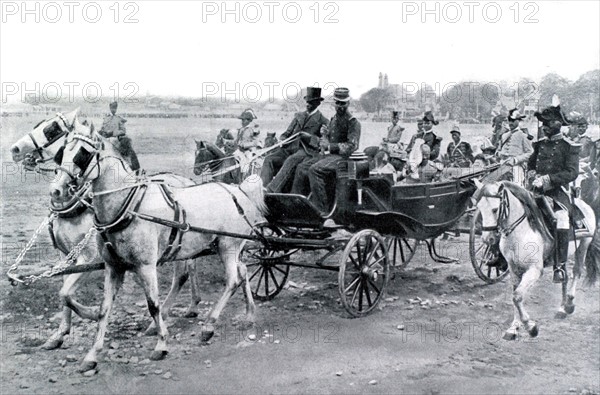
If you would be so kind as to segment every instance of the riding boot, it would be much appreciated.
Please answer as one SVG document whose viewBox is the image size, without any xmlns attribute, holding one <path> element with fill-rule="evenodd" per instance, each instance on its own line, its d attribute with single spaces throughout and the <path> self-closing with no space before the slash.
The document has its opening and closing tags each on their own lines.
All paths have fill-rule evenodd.
<svg viewBox="0 0 600 395">
<path fill-rule="evenodd" d="M 556 258 L 554 264 L 553 283 L 563 283 L 567 278 L 566 269 L 566 265 L 568 257 L 569 235 L 569 229 L 557 229 L 556 232 Z"/>
</svg>

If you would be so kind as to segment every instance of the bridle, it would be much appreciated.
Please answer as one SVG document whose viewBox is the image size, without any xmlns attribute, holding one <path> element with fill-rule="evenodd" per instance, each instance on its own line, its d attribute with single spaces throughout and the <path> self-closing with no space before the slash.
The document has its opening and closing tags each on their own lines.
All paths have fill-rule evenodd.
<svg viewBox="0 0 600 395">
<path fill-rule="evenodd" d="M 490 226 L 483 226 L 480 230 L 491 232 L 499 232 L 505 237 L 511 234 L 526 218 L 526 213 L 524 213 L 510 225 L 506 225 L 510 212 L 510 205 L 507 191 L 503 189 L 499 194 L 491 195 L 484 195 L 484 197 L 489 198 L 500 199 L 496 223 L 496 225 Z"/>
<path fill-rule="evenodd" d="M 61 113 L 57 113 L 56 116 L 61 122 L 56 122 L 62 131 L 49 139 L 46 137 L 47 141 L 45 144 L 41 145 L 37 142 L 32 132 L 29 132 L 28 135 L 32 142 L 35 148 L 30 155 L 36 152 L 41 159 L 35 160 L 35 163 L 45 163 L 53 160 L 53 157 L 45 158 L 44 153 L 45 149 L 49 147 L 65 136 L 73 130 L 74 126 L 69 124 L 65 116 Z M 47 169 L 40 169 L 40 171 L 51 171 L 53 170 Z"/>
<path fill-rule="evenodd" d="M 68 175 L 71 180 L 68 184 L 69 186 L 69 190 L 73 195 L 81 200 L 83 194 L 76 193 L 81 189 L 79 186 L 80 181 L 86 181 L 85 186 L 100 175 L 100 162 L 105 159 L 112 158 L 119 160 L 124 169 L 128 169 L 128 166 L 122 158 L 116 156 L 110 155 L 101 156 L 99 148 L 100 141 L 99 141 L 78 133 L 71 134 L 72 139 L 70 142 L 77 140 L 82 141 L 91 147 L 90 155 L 82 165 L 77 165 L 79 169 L 79 173 L 74 173 L 63 165 L 62 164 L 56 167 L 55 171 L 56 175 L 60 171 Z M 90 180 L 90 173 L 96 168 L 97 170 L 97 176 Z M 95 160 L 94 166 L 90 166 L 90 163 Z M 93 194 L 94 195 L 106 194 L 101 192 Z M 127 189 L 133 187 L 132 185 L 122 189 Z M 65 141 L 65 148 L 67 144 L 67 141 Z M 92 193 L 88 193 L 87 195 L 92 195 Z"/>
</svg>

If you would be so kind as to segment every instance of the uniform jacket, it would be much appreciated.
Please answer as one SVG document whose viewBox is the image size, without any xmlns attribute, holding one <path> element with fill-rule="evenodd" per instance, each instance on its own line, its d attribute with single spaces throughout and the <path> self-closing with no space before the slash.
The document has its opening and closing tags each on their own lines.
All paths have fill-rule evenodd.
<svg viewBox="0 0 600 395">
<path fill-rule="evenodd" d="M 567 187 L 569 183 L 573 181 L 577 178 L 579 171 L 579 156 L 580 146 L 573 143 L 565 138 L 560 133 L 549 138 L 545 137 L 534 143 L 533 152 L 529 158 L 528 165 L 528 170 L 535 170 L 538 176 L 548 175 L 550 180 L 550 188 L 546 191 L 548 195 L 552 195 L 560 191 L 561 186 Z"/>
<path fill-rule="evenodd" d="M 531 142 L 528 138 L 527 133 L 521 129 L 517 128 L 507 132 L 502 135 L 498 153 L 501 159 L 504 159 L 514 157 L 517 164 L 525 163 L 530 156 L 533 150 Z"/>
<path fill-rule="evenodd" d="M 255 147 L 260 146 L 260 142 L 258 136 L 260 132 L 259 128 L 253 123 L 249 123 L 247 126 L 239 128 L 236 140 L 236 145 L 239 150 L 244 151 L 249 150 Z"/>
<path fill-rule="evenodd" d="M 285 150 L 292 155 L 300 149 L 304 149 L 308 153 L 314 154 L 318 152 L 319 148 L 319 140 L 321 136 L 321 127 L 329 123 L 328 119 L 318 110 L 317 110 L 311 115 L 306 111 L 296 113 L 292 121 L 285 132 L 281 136 L 281 140 L 285 140 L 294 134 L 301 131 L 311 134 L 312 138 L 301 138 L 296 140 L 285 146 Z"/>
<path fill-rule="evenodd" d="M 115 115 L 109 114 L 104 117 L 102 126 L 99 132 L 103 137 L 115 137 L 122 136 L 126 134 L 126 130 L 125 126 L 126 120 L 119 115 Z"/>
<path fill-rule="evenodd" d="M 353 115 L 347 112 L 344 115 L 340 116 L 336 113 L 329 123 L 327 134 L 325 137 L 329 143 L 329 150 L 331 154 L 336 154 L 348 158 L 359 146 L 361 131 L 361 124 Z"/>
<path fill-rule="evenodd" d="M 461 141 L 457 144 L 453 141 L 449 143 L 447 149 L 447 153 L 451 164 L 460 167 L 469 167 L 474 160 L 473 152 L 471 147 L 468 142 Z"/>
</svg>

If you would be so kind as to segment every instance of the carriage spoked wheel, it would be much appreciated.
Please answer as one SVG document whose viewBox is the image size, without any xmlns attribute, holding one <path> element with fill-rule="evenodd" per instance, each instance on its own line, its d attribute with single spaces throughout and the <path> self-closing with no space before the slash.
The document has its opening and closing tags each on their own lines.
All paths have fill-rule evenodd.
<svg viewBox="0 0 600 395">
<path fill-rule="evenodd" d="M 485 244 L 482 240 L 482 217 L 479 208 L 473 212 L 470 225 L 470 231 L 469 246 L 471 262 L 477 276 L 487 283 L 492 284 L 499 282 L 507 276 L 509 271 L 505 260 L 500 254 L 499 249 Z"/>
<path fill-rule="evenodd" d="M 366 229 L 356 233 L 347 244 L 340 259 L 339 274 L 339 291 L 344 308 L 354 317 L 367 315 L 374 309 L 382 298 L 389 278 L 389 264 L 387 244 L 383 237 L 375 231 Z"/>
<path fill-rule="evenodd" d="M 273 299 L 283 288 L 288 278 L 290 267 L 285 263 L 291 254 L 295 253 L 299 249 L 286 249 L 284 250 L 271 248 L 267 245 L 259 241 L 255 241 L 247 240 L 244 245 L 241 254 L 241 261 L 245 263 L 248 270 L 248 278 L 252 292 L 253 297 L 257 300 L 262 301 L 267 301 Z M 270 237 L 282 237 L 285 235 L 283 231 L 274 225 L 268 224 L 262 224 L 255 227 L 257 233 Z"/>
<path fill-rule="evenodd" d="M 404 268 L 408 264 L 415 254 L 418 244 L 418 240 L 414 239 L 390 236 L 386 236 L 386 241 L 389 254 L 390 263 L 393 268 Z"/>
</svg>

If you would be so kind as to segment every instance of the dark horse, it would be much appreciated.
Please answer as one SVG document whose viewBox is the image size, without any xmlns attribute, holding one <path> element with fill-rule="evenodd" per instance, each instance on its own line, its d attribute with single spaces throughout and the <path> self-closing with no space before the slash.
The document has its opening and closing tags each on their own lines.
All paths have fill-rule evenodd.
<svg viewBox="0 0 600 395">
<path fill-rule="evenodd" d="M 203 141 L 196 141 L 195 161 L 194 168 L 194 174 L 198 175 L 213 174 L 231 166 L 235 166 L 237 162 L 233 156 L 227 155 L 219 148 L 214 144 Z M 229 172 L 219 175 L 214 178 L 215 180 L 229 184 L 238 184 L 240 181 L 240 172 L 238 168 Z"/>
</svg>

